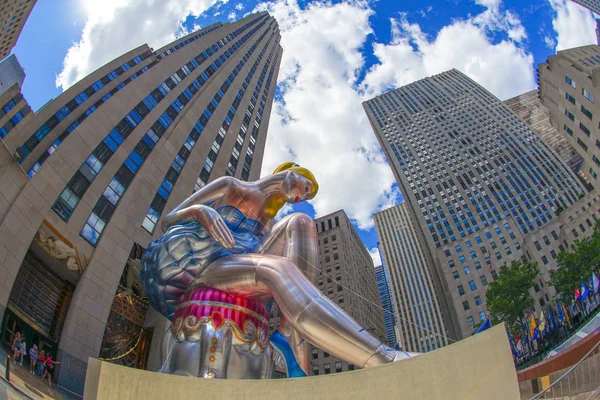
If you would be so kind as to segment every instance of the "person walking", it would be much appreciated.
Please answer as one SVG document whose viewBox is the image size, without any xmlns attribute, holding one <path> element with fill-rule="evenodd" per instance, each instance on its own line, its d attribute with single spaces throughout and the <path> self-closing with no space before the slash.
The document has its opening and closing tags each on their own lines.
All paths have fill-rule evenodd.
<svg viewBox="0 0 600 400">
<path fill-rule="evenodd" d="M 19 332 L 16 332 L 12 345 L 13 353 L 13 361 L 16 365 L 17 361 L 17 360 L 20 355 L 21 341 L 21 336 Z"/>
<path fill-rule="evenodd" d="M 42 378 L 42 382 L 43 382 L 47 375 L 48 379 L 48 385 L 51 389 L 52 387 L 51 379 L 52 375 L 52 372 L 55 364 L 59 364 L 61 363 L 53 360 L 52 361 L 51 353 L 46 356 L 44 374 Z"/>
<path fill-rule="evenodd" d="M 33 344 L 29 351 L 30 368 L 30 372 L 31 374 L 35 374 L 37 359 L 38 361 L 38 349 L 36 344 Z"/>
<path fill-rule="evenodd" d="M 20 365 L 23 366 L 23 360 L 25 356 L 27 353 L 26 346 L 26 342 L 24 337 L 22 337 L 20 349 Z"/>
<path fill-rule="evenodd" d="M 38 357 L 38 371 L 37 371 L 39 376 L 43 376 L 45 365 L 45 361 L 46 359 L 44 350 L 41 350 Z"/>
</svg>

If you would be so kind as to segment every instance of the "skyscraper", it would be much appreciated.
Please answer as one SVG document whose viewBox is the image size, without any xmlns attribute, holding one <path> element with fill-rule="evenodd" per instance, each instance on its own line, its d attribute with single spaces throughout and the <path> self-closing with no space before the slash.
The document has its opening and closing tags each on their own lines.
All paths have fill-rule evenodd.
<svg viewBox="0 0 600 400">
<path fill-rule="evenodd" d="M 148 305 L 136 282 L 140 256 L 147 245 L 162 234 L 157 225 L 161 217 L 211 180 L 228 174 L 244 180 L 254 180 L 259 177 L 273 98 L 282 51 L 277 23 L 265 11 L 232 23 L 210 25 L 153 52 L 147 44 L 136 48 L 92 72 L 37 112 L 18 116 L 26 107 L 21 97 L 9 91 L 0 97 L 6 115 L 0 121 L 11 120 L 10 131 L 0 131 L 3 138 L 1 175 L 5 184 L 0 203 L 0 253 L 3 260 L 0 272 L 5 277 L 0 292 L 0 309 L 3 313 L 3 332 L 19 331 L 28 335 L 28 343 L 40 342 L 47 351 L 57 352 L 61 366 L 58 379 L 63 384 L 81 393 L 88 356 L 100 357 L 145 369 L 152 336 L 151 323 L 144 320 Z M 133 307 L 114 294 L 128 290 L 133 293 Z M 119 334 L 129 338 L 124 347 L 117 346 Z M 3 339 L 10 340 L 8 332 Z"/>
<path fill-rule="evenodd" d="M 397 343 L 396 332 L 395 333 L 396 321 L 395 314 L 388 282 L 389 281 L 385 267 L 381 265 L 375 267 L 375 271 L 379 293 L 383 310 L 383 314 L 388 345 L 393 346 Z"/>
<path fill-rule="evenodd" d="M 540 90 L 540 95 L 542 102 L 550 111 L 550 122 L 577 151 L 584 161 L 581 170 L 587 180 L 595 187 L 599 182 L 598 177 L 600 173 L 600 136 L 597 119 L 600 114 L 600 107 L 598 103 L 600 96 L 598 72 L 600 71 L 600 46 L 591 45 L 560 51 L 555 55 L 548 58 L 547 62 L 539 65 L 538 70 Z"/>
<path fill-rule="evenodd" d="M 0 96 L 7 90 L 11 87 L 16 84 L 18 85 L 19 89 L 22 88 L 25 77 L 25 73 L 19 62 L 14 54 L 0 62 Z"/>
<path fill-rule="evenodd" d="M 426 264 L 435 266 L 432 277 L 436 286 L 436 274 L 441 275 L 445 288 L 440 295 L 440 304 L 446 301 L 454 307 L 456 318 L 450 312 L 445 319 L 446 327 L 451 334 L 454 327 L 460 336 L 469 336 L 473 331 L 472 326 L 485 317 L 485 291 L 489 281 L 496 276 L 498 267 L 519 257 L 523 236 L 535 231 L 555 218 L 557 209 L 570 207 L 585 190 L 572 172 L 546 144 L 521 121 L 497 98 L 459 71 L 451 70 L 388 92 L 364 103 L 368 117 L 386 155 L 406 200 L 409 213 L 415 222 L 417 236 L 424 249 Z"/>
<path fill-rule="evenodd" d="M 397 331 L 400 335 L 398 341 L 403 350 L 414 352 L 426 352 L 449 344 L 446 335 L 446 329 L 432 277 L 432 268 L 427 265 L 422 247 L 417 238 L 415 227 L 407 210 L 406 202 L 374 214 L 374 220 L 380 243 L 380 253 L 389 274 L 389 285 L 398 327 Z"/>
<path fill-rule="evenodd" d="M 600 14 L 600 1 L 596 0 L 572 0 L 573 2 L 578 4 L 584 7 L 597 14 Z"/>
<path fill-rule="evenodd" d="M 550 112 L 542 103 L 537 90 L 533 90 L 504 101 L 504 104 L 532 129 L 532 131 L 540 136 L 544 142 L 550 146 L 565 162 L 576 174 L 580 169 L 583 162 L 583 159 L 565 137 L 558 132 L 550 123 Z"/>
<path fill-rule="evenodd" d="M 386 331 L 372 258 L 362 242 L 351 222 L 343 210 L 339 210 L 315 220 L 319 242 L 319 272 L 314 283 L 322 292 L 372 334 L 385 342 L 386 336 Z M 354 370 L 355 366 L 337 358 L 330 354 L 313 347 L 312 352 L 311 375 L 319 375 Z M 280 320 L 278 311 L 275 307 L 271 312 L 271 318 L 269 326 L 271 332 L 278 327 Z"/>
<path fill-rule="evenodd" d="M 0 45 L 0 60 L 9 55 L 12 49 L 15 45 L 26 21 L 37 0 L 3 0 L 0 6 L 0 27 L 2 27 L 2 33 Z"/>
</svg>

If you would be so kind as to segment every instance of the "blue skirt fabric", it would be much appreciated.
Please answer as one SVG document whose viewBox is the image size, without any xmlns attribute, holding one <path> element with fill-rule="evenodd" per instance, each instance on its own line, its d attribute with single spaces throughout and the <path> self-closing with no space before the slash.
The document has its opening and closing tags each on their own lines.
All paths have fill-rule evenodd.
<svg viewBox="0 0 600 400">
<path fill-rule="evenodd" d="M 229 228 L 235 241 L 235 245 L 232 249 L 225 248 L 213 239 L 204 227 L 196 219 L 189 219 L 170 227 L 164 235 L 149 245 L 141 260 L 140 279 L 151 305 L 171 321 L 180 298 L 193 280 L 200 276 L 209 264 L 220 258 L 236 254 L 256 253 L 261 243 L 260 233 L 261 229 L 259 221 L 247 217 L 239 210 L 232 206 L 222 206 L 216 210 Z"/>
</svg>

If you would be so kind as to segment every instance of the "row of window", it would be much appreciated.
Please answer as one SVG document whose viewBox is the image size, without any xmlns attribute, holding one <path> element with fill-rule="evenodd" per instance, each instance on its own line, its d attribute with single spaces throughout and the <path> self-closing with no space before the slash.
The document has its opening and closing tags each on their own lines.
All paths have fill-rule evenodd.
<svg viewBox="0 0 600 400">
<path fill-rule="evenodd" d="M 165 58 L 179 49 L 207 34 L 221 28 L 223 25 L 219 22 L 214 27 L 207 29 L 201 31 L 195 35 L 175 45 L 159 54 L 156 55 L 157 60 L 161 60 L 161 59 Z M 256 19 L 253 23 L 258 21 L 260 19 Z"/>
<path fill-rule="evenodd" d="M 0 138 L 3 138 L 7 136 L 14 126 L 15 126 L 22 120 L 23 120 L 26 115 L 30 113 L 31 109 L 30 109 L 29 105 L 25 105 L 12 117 L 5 124 L 5 125 L 0 128 Z"/>
<path fill-rule="evenodd" d="M 212 114 L 211 109 L 214 109 L 224 94 L 233 82 L 244 64 L 246 60 L 242 60 L 226 80 L 211 101 L 190 133 L 164 178 L 160 188 L 154 197 L 142 224 L 143 228 L 152 234 L 163 211 L 172 190 L 191 152 Z M 273 37 L 272 35 L 265 45 L 247 76 L 235 98 L 217 136 L 219 139 L 218 145 L 220 146 L 231 121 L 242 99 L 248 85 Z M 253 46 L 251 52 L 258 46 L 267 32 L 265 32 Z M 212 147 L 209 154 L 215 152 Z"/>
<path fill-rule="evenodd" d="M 17 149 L 16 157 L 19 163 L 22 163 L 25 159 L 50 132 L 63 120 L 80 106 L 85 101 L 105 86 L 131 68 L 132 65 L 136 65 L 140 63 L 151 56 L 152 52 L 148 51 L 134 58 L 107 74 L 90 86 L 85 89 L 71 100 L 46 121 L 24 144 Z"/>
<path fill-rule="evenodd" d="M 258 30 L 263 26 L 265 21 L 247 33 L 219 57 L 194 80 L 172 104 L 155 123 L 160 132 L 155 131 L 151 128 L 145 136 L 141 139 L 117 172 L 107 188 L 94 207 L 80 234 L 92 245 L 96 244 L 108 221 L 114 212 L 118 202 L 126 190 L 141 166 L 152 150 L 155 144 L 177 116 L 184 108 L 201 87 L 221 66 L 231 56 Z M 225 93 L 219 88 L 209 105 L 213 111 Z M 243 62 L 235 68 L 239 71 L 250 55 L 257 48 L 253 46 L 246 54 Z M 176 160 L 171 164 L 179 167 L 179 173 L 184 160 Z M 196 124 L 198 131 L 198 136 L 205 127 L 200 122 Z M 191 69 L 186 66 L 184 69 L 186 76 L 191 74 Z M 178 76 L 178 84 L 184 78 Z M 190 155 L 186 148 L 186 159 Z"/>
<path fill-rule="evenodd" d="M 49 147 L 38 159 L 27 174 L 32 177 L 47 159 L 75 128 L 79 125 L 96 110 L 104 104 L 111 97 L 149 69 L 156 65 L 158 61 L 154 61 L 147 66 L 142 68 L 113 89 L 94 104 L 84 113 L 79 116 Z M 257 21 L 258 19 L 247 24 L 221 40 L 227 40 L 231 37 L 242 32 Z M 53 129 L 55 125 L 48 125 L 39 129 L 44 131 L 44 137 Z M 84 90 L 75 100 L 77 104 L 75 107 L 86 99 Z M 98 86 L 103 81 L 97 81 L 94 85 Z M 115 76 L 114 71 L 106 76 Z M 142 60 L 146 58 L 144 53 L 141 57 Z M 31 138 L 34 142 L 39 139 Z M 131 61 L 135 62 L 137 57 Z M 19 149 L 16 154 L 19 155 Z M 25 146 L 28 146 L 26 141 Z M 132 64 L 130 62 L 125 64 Z M 72 103 L 70 102 L 67 107 Z M 59 124 L 54 122 L 53 124 Z"/>
<path fill-rule="evenodd" d="M 323 366 L 323 370 L 324 374 L 330 374 L 331 372 L 330 363 L 325 363 Z M 313 365 L 312 368 L 312 376 L 316 376 L 320 374 L 319 367 L 318 365 Z M 340 362 L 336 362 L 335 365 L 335 373 L 343 372 L 342 371 L 342 363 Z M 352 364 L 348 364 L 348 370 L 352 371 L 356 367 Z"/>
<path fill-rule="evenodd" d="M 52 207 L 55 212 L 67 222 L 75 208 L 97 175 L 116 150 L 148 113 L 173 89 L 187 76 L 213 55 L 216 51 L 210 46 L 183 67 L 162 83 L 145 98 L 122 120 L 118 124 L 96 148 L 71 179 Z M 151 148 L 150 143 L 156 143 L 167 127 L 172 122 L 172 118 L 178 114 L 183 101 L 188 102 L 186 94 L 182 93 L 178 98 L 153 125 L 145 136 L 149 138 L 145 145 Z M 233 44 L 195 79 L 188 87 L 190 92 L 195 93 L 209 78 L 220 66 L 223 62 L 247 40 L 249 36 L 245 36 Z M 218 49 L 233 39 L 232 34 L 228 36 L 218 42 Z M 141 161 L 139 154 L 133 156 L 128 164 L 133 168 L 136 163 Z"/>
</svg>

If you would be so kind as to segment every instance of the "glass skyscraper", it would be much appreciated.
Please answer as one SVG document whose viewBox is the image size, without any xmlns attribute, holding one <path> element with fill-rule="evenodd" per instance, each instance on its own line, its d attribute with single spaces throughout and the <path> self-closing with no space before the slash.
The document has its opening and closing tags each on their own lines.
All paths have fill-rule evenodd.
<svg viewBox="0 0 600 400">
<path fill-rule="evenodd" d="M 383 310 L 384 321 L 385 325 L 387 341 L 390 346 L 395 346 L 397 341 L 396 337 L 395 328 L 396 323 L 394 309 L 392 304 L 390 291 L 388 283 L 388 279 L 386 270 L 384 266 L 380 265 L 375 267 L 375 271 L 379 293 Z"/>
<path fill-rule="evenodd" d="M 571 206 L 585 190 L 564 162 L 525 124 L 498 99 L 464 74 L 456 70 L 450 70 L 391 91 L 369 100 L 363 104 L 374 131 L 386 155 L 416 223 L 419 239 L 426 249 L 426 260 L 442 278 L 445 299 L 454 308 L 446 323 L 449 330 L 453 327 L 463 337 L 471 334 L 475 324 L 485 317 L 485 290 L 489 281 L 495 278 L 499 266 L 521 256 L 521 244 L 525 235 L 535 231 L 555 218 L 557 209 Z"/>
</svg>

